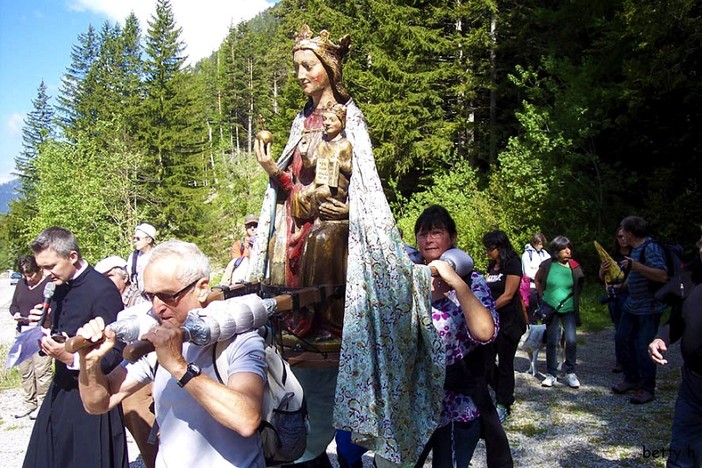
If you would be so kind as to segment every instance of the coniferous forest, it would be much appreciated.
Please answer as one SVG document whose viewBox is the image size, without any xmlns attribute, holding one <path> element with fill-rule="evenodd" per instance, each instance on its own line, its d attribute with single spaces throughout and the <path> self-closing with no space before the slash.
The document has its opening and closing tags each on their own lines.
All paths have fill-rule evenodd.
<svg viewBox="0 0 702 468">
<path fill-rule="evenodd" d="M 280 154 L 293 118 L 306 101 L 293 75 L 291 50 L 295 34 L 305 22 L 316 32 L 326 28 L 334 41 L 349 33 L 352 47 L 344 68 L 344 82 L 365 115 L 373 143 L 377 167 L 396 217 L 410 244 L 416 215 L 429 203 L 446 205 L 459 225 L 459 246 L 483 260 L 480 239 L 491 228 L 505 229 L 518 251 L 538 229 L 549 238 L 563 233 L 573 241 L 577 258 L 594 260 L 593 239 L 610 245 L 619 220 L 632 213 L 651 221 L 657 238 L 691 247 L 699 237 L 702 220 L 702 150 L 698 131 L 702 126 L 702 3 L 694 0 L 652 0 L 645 2 L 606 0 L 539 1 L 443 0 L 284 0 L 251 20 L 232 27 L 215 54 L 187 67 L 183 43 L 168 0 L 160 0 L 144 32 L 133 14 L 118 24 L 95 25 L 75 39 L 58 96 L 47 96 L 45 83 L 39 83 L 32 111 L 25 120 L 22 152 L 15 157 L 22 195 L 0 219 L 0 267 L 9 268 L 41 229 L 58 224 L 76 232 L 85 257 L 92 263 L 109 254 L 128 255 L 133 227 L 143 220 L 156 225 L 160 239 L 175 237 L 198 243 L 217 264 L 226 262 L 231 241 L 240 235 L 244 215 L 258 212 L 267 179 L 252 155 L 253 137 L 260 127 L 259 115 L 275 136 L 274 152 Z"/>
</svg>

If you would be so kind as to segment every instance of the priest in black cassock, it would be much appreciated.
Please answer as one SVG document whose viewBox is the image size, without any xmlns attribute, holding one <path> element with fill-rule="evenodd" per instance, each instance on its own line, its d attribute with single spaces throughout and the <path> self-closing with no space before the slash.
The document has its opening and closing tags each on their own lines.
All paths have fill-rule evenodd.
<svg viewBox="0 0 702 468">
<path fill-rule="evenodd" d="M 59 227 L 52 227 L 41 232 L 30 246 L 35 256 L 38 266 L 50 274 L 50 280 L 57 286 L 50 304 L 50 322 L 51 334 L 42 338 L 41 348 L 46 354 L 55 357 L 55 372 L 53 380 L 39 412 L 26 453 L 23 466 L 35 468 L 87 467 L 94 468 L 127 468 L 129 464 L 121 405 L 103 415 L 90 415 L 84 410 L 78 387 L 79 365 L 74 355 L 66 351 L 60 339 L 56 341 L 49 335 L 64 334 L 74 336 L 78 328 L 92 319 L 100 316 L 108 323 L 114 321 L 123 307 L 119 291 L 110 280 L 94 270 L 81 256 L 76 238 L 70 231 Z M 122 346 L 117 345 L 102 360 L 102 370 L 106 374 L 121 362 Z M 35 317 L 41 312 L 35 309 Z"/>
</svg>

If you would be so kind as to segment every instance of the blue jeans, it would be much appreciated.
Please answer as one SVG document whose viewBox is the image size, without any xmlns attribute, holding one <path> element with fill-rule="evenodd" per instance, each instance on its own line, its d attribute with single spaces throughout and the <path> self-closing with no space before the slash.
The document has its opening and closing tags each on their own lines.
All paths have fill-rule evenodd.
<svg viewBox="0 0 702 468">
<path fill-rule="evenodd" d="M 547 326 L 546 334 L 547 340 L 547 370 L 549 374 L 556 376 L 558 363 L 557 354 L 557 350 L 561 336 L 560 330 L 562 325 L 564 331 L 565 343 L 565 360 L 562 369 L 566 374 L 575 372 L 576 362 L 576 352 L 577 348 L 576 335 L 576 316 L 574 311 L 562 313 L 556 312 L 553 318 Z"/>
<path fill-rule="evenodd" d="M 648 354 L 648 344 L 655 338 L 661 317 L 660 313 L 641 315 L 623 311 L 615 339 L 615 344 L 617 348 L 617 354 L 620 358 L 625 380 L 630 383 L 638 384 L 640 388 L 652 394 L 655 394 L 656 365 L 650 358 Z"/>
<path fill-rule="evenodd" d="M 421 467 L 430 450 L 432 451 L 432 468 L 467 468 L 470 464 L 472 456 L 480 438 L 481 426 L 478 418 L 470 422 L 452 422 L 435 430 L 415 467 Z"/>
<path fill-rule="evenodd" d="M 671 453 L 667 461 L 667 467 L 702 467 L 702 376 L 694 374 L 684 365 L 682 371 L 682 379 L 676 404 L 672 428 Z"/>
<path fill-rule="evenodd" d="M 615 337 L 615 355 L 616 363 L 621 365 L 622 360 L 617 349 L 616 342 L 617 333 L 623 312 L 623 305 L 627 298 L 628 294 L 624 292 L 619 292 L 617 298 L 609 302 L 608 305 L 610 316 L 614 325 Z"/>
<path fill-rule="evenodd" d="M 351 433 L 347 431 L 336 429 L 335 439 L 337 448 L 337 455 L 343 459 L 348 466 L 354 466 L 360 462 L 362 463 L 363 454 L 368 451 L 368 449 L 352 442 L 351 437 Z"/>
</svg>

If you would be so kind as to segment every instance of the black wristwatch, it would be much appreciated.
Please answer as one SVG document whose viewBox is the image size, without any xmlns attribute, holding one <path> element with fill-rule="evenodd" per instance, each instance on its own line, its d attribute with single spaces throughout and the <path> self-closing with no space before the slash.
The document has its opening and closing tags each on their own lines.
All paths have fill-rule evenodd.
<svg viewBox="0 0 702 468">
<path fill-rule="evenodd" d="M 196 365 L 192 363 L 188 363 L 187 368 L 185 373 L 180 380 L 177 381 L 177 383 L 181 388 L 185 386 L 191 379 L 201 374 L 201 369 Z"/>
</svg>

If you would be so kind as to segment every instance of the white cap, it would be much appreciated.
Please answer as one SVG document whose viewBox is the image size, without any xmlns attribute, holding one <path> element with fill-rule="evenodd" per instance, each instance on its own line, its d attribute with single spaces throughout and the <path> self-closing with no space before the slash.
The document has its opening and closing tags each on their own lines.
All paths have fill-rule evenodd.
<svg viewBox="0 0 702 468">
<path fill-rule="evenodd" d="M 127 265 L 126 261 L 120 257 L 116 256 L 110 256 L 98 262 L 95 266 L 95 270 L 102 274 L 104 274 L 110 271 L 115 268 L 120 267 L 126 271 Z"/>
<path fill-rule="evenodd" d="M 150 237 L 155 241 L 156 239 L 156 231 L 155 227 L 150 224 L 146 223 L 142 223 L 135 228 L 135 232 L 140 231 Z"/>
</svg>

